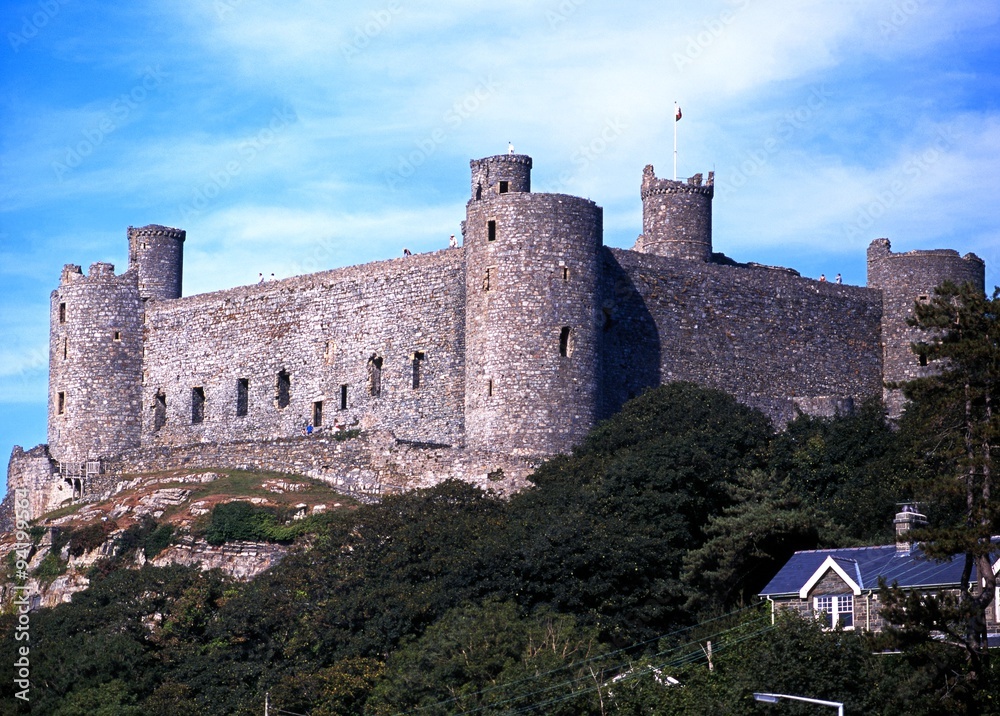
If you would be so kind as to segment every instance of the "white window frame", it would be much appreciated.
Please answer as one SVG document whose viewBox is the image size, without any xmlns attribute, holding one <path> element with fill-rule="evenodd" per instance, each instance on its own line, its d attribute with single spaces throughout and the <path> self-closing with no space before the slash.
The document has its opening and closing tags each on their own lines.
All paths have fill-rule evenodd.
<svg viewBox="0 0 1000 716">
<path fill-rule="evenodd" d="M 814 615 L 818 618 L 822 617 L 826 623 L 825 629 L 831 630 L 839 626 L 845 630 L 854 630 L 854 595 L 850 593 L 845 594 L 829 594 L 814 596 L 813 601 L 813 607 Z M 844 624 L 844 615 L 849 615 L 851 624 Z"/>
</svg>

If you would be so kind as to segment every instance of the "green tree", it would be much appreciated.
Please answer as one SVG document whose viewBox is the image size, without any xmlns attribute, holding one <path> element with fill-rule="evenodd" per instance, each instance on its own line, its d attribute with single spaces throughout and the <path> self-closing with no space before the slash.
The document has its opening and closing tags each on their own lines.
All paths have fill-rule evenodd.
<svg viewBox="0 0 1000 716">
<path fill-rule="evenodd" d="M 538 713 L 573 716 L 601 713 L 602 684 L 600 658 L 605 651 L 593 629 L 580 628 L 572 616 L 557 614 L 545 608 L 524 617 L 513 602 L 488 601 L 480 605 L 463 606 L 448 612 L 417 640 L 395 651 L 387 664 L 385 677 L 368 704 L 367 713 L 380 716 L 413 710 L 436 716 L 462 713 L 503 714 L 532 711 Z"/>
<path fill-rule="evenodd" d="M 684 555 L 705 541 L 703 529 L 711 515 L 718 514 L 733 501 L 729 486 L 742 471 L 762 466 L 772 429 L 766 417 L 723 393 L 686 383 L 673 383 L 650 391 L 627 404 L 621 413 L 598 426 L 572 455 L 548 461 L 531 478 L 536 486 L 511 498 L 511 549 L 517 552 L 523 603 L 544 603 L 599 625 L 604 636 L 622 645 L 651 638 L 690 616 L 685 607 L 690 594 L 681 577 Z"/>
<path fill-rule="evenodd" d="M 780 479 L 770 470 L 754 470 L 743 475 L 730 489 L 734 503 L 720 514 L 711 516 L 705 530 L 708 541 L 685 555 L 683 578 L 691 589 L 690 608 L 711 611 L 749 604 L 766 584 L 795 551 L 815 548 L 823 542 L 843 540 L 843 529 L 801 495 L 788 477 Z"/>
<path fill-rule="evenodd" d="M 963 554 L 963 568 L 958 599 L 953 603 L 923 599 L 926 608 L 918 610 L 899 591 L 886 590 L 886 616 L 906 629 L 926 631 L 928 615 L 933 615 L 937 630 L 965 649 L 969 662 L 968 679 L 974 684 L 980 683 L 986 655 L 985 613 L 994 598 L 996 579 L 991 565 L 996 553 L 991 538 L 1000 526 L 1000 514 L 993 493 L 1000 436 L 1000 418 L 997 409 L 1000 393 L 1000 289 L 989 299 L 971 284 L 960 286 L 945 282 L 928 302 L 917 302 L 911 325 L 923 330 L 925 339 L 913 346 L 914 352 L 937 371 L 901 385 L 909 402 L 901 424 L 904 433 L 912 440 L 920 473 L 916 486 L 923 499 L 940 511 L 934 525 L 915 534 L 928 556 L 941 559 Z"/>
</svg>

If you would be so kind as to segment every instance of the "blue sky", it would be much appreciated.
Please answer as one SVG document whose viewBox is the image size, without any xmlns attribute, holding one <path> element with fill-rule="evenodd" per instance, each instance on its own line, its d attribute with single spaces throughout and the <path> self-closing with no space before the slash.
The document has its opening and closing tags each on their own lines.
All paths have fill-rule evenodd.
<svg viewBox="0 0 1000 716">
<path fill-rule="evenodd" d="M 355 2 L 220 0 L 126 3 L 10 0 L 2 5 L 0 101 L 0 453 L 45 442 L 48 298 L 65 263 L 127 265 L 126 226 L 159 223 L 186 229 L 184 294 L 254 282 L 259 271 L 285 276 L 446 246 L 448 234 L 458 234 L 469 190 L 469 159 L 505 152 L 509 141 L 534 159 L 533 189 L 587 196 L 605 208 L 605 244 L 630 248 L 641 228 L 640 182 L 643 165 L 653 163 L 660 177 L 671 174 L 674 100 L 681 104 L 679 175 L 716 170 L 714 245 L 735 259 L 794 267 L 809 276 L 843 274 L 846 283 L 865 283 L 865 247 L 874 237 L 890 237 L 894 251 L 941 247 L 974 252 L 988 261 L 987 285 L 1000 284 L 1000 226 L 996 210 L 1000 172 L 1000 8 L 994 1 L 740 0 L 695 3 L 577 0 L 483 2 L 394 0 Z"/>
</svg>

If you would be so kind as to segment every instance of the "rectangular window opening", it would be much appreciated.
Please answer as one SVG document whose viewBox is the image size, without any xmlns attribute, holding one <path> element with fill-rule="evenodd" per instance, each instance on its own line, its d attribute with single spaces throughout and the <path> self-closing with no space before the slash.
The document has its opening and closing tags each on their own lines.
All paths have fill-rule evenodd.
<svg viewBox="0 0 1000 716">
<path fill-rule="evenodd" d="M 249 397 L 249 379 L 242 378 L 237 380 L 236 403 L 236 415 L 240 417 L 248 415 Z"/>
<path fill-rule="evenodd" d="M 313 428 L 318 428 L 322 426 L 323 422 L 323 401 L 316 401 L 313 403 L 312 420 Z"/>
<path fill-rule="evenodd" d="M 488 292 L 491 288 L 492 274 L 492 268 L 487 268 L 484 276 L 483 283 L 483 288 L 484 292 Z"/>
<path fill-rule="evenodd" d="M 157 431 L 163 427 L 166 423 L 166 409 L 167 405 L 165 392 L 159 390 L 155 396 L 153 409 L 154 411 L 154 431 Z"/>
<path fill-rule="evenodd" d="M 59 323 L 66 323 L 66 304 L 67 303 L 63 302 L 59 304 Z"/>
<path fill-rule="evenodd" d="M 567 357 L 571 356 L 572 352 L 572 336 L 571 327 L 565 326 L 560 329 L 559 346 L 559 350 L 560 356 Z"/>
<path fill-rule="evenodd" d="M 62 344 L 62 358 L 67 360 L 68 356 L 68 339 L 64 338 Z"/>
<path fill-rule="evenodd" d="M 282 370 L 278 373 L 277 380 L 277 396 L 276 394 L 277 407 L 280 409 L 286 408 L 290 403 L 290 392 L 291 384 L 290 375 L 286 370 Z"/>
<path fill-rule="evenodd" d="M 203 387 L 192 387 L 191 420 L 192 424 L 199 424 L 204 421 L 205 401 L 205 392 Z"/>
<path fill-rule="evenodd" d="M 119 342 L 122 340 L 122 336 L 121 331 L 114 331 L 113 334 L 113 339 L 115 342 Z"/>
<path fill-rule="evenodd" d="M 568 281 L 569 279 L 569 271 L 568 267 L 564 266 L 561 269 L 562 277 L 563 281 Z"/>
<path fill-rule="evenodd" d="M 494 388 L 492 378 L 487 378 L 486 385 L 486 397 L 492 397 Z"/>
<path fill-rule="evenodd" d="M 920 367 L 921 366 L 927 366 L 928 362 L 927 357 L 925 354 L 920 354 L 918 357 Z"/>
<path fill-rule="evenodd" d="M 369 359 L 368 364 L 368 384 L 369 392 L 372 397 L 380 397 L 382 384 L 382 374 L 383 358 L 374 353 Z"/>
<path fill-rule="evenodd" d="M 508 193 L 509 189 L 509 181 L 500 181 L 499 184 L 498 190 L 500 194 Z"/>
<path fill-rule="evenodd" d="M 487 223 L 487 239 L 491 242 L 496 240 L 496 229 L 497 229 L 495 220 L 489 220 Z"/>
<path fill-rule="evenodd" d="M 425 356 L 424 352 L 417 351 L 412 354 L 412 388 L 417 390 L 420 386 L 421 379 L 420 368 L 420 363 L 424 360 Z"/>
<path fill-rule="evenodd" d="M 59 392 L 57 395 L 57 415 L 64 415 L 66 408 L 66 392 Z"/>
<path fill-rule="evenodd" d="M 340 410 L 346 410 L 348 407 L 348 385 L 343 383 L 340 387 Z"/>
</svg>

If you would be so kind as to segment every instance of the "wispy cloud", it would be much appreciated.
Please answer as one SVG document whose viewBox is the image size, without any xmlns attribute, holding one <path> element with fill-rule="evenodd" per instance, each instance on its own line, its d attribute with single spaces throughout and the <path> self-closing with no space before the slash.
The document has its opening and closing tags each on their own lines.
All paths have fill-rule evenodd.
<svg viewBox="0 0 1000 716">
<path fill-rule="evenodd" d="M 189 293 L 253 282 L 258 274 L 329 268 L 443 247 L 465 214 L 469 159 L 505 151 L 508 141 L 535 158 L 535 188 L 587 196 L 605 208 L 605 241 L 630 247 L 641 229 L 638 189 L 643 164 L 653 162 L 662 177 L 671 173 L 675 99 L 685 107 L 679 129 L 679 173 L 716 171 L 715 234 L 717 247 L 744 260 L 793 264 L 807 272 L 833 261 L 863 278 L 864 246 L 877 235 L 888 235 L 899 250 L 946 245 L 986 257 L 990 283 L 997 283 L 996 177 L 1000 175 L 1000 115 L 991 96 L 998 80 L 1000 6 L 988 0 L 873 3 L 860 0 L 726 0 L 684 5 L 628 0 L 613 5 L 586 0 L 518 0 L 486 5 L 447 0 L 373 0 L 345 5 L 303 0 L 276 5 L 245 0 L 183 1 L 123 5 L 66 3 L 27 44 L 6 52 L 0 86 L 0 273 L 4 278 L 0 331 L 9 337 L 1 392 L 44 404 L 44 373 L 31 357 L 45 344 L 47 327 L 17 316 L 45 309 L 62 264 L 109 260 L 125 268 L 125 226 L 159 222 L 187 228 L 185 290 Z M 0 17 L 14 32 L 38 6 L 27 2 L 3 6 Z M 150 84 L 148 68 L 159 68 L 163 80 Z"/>
</svg>

